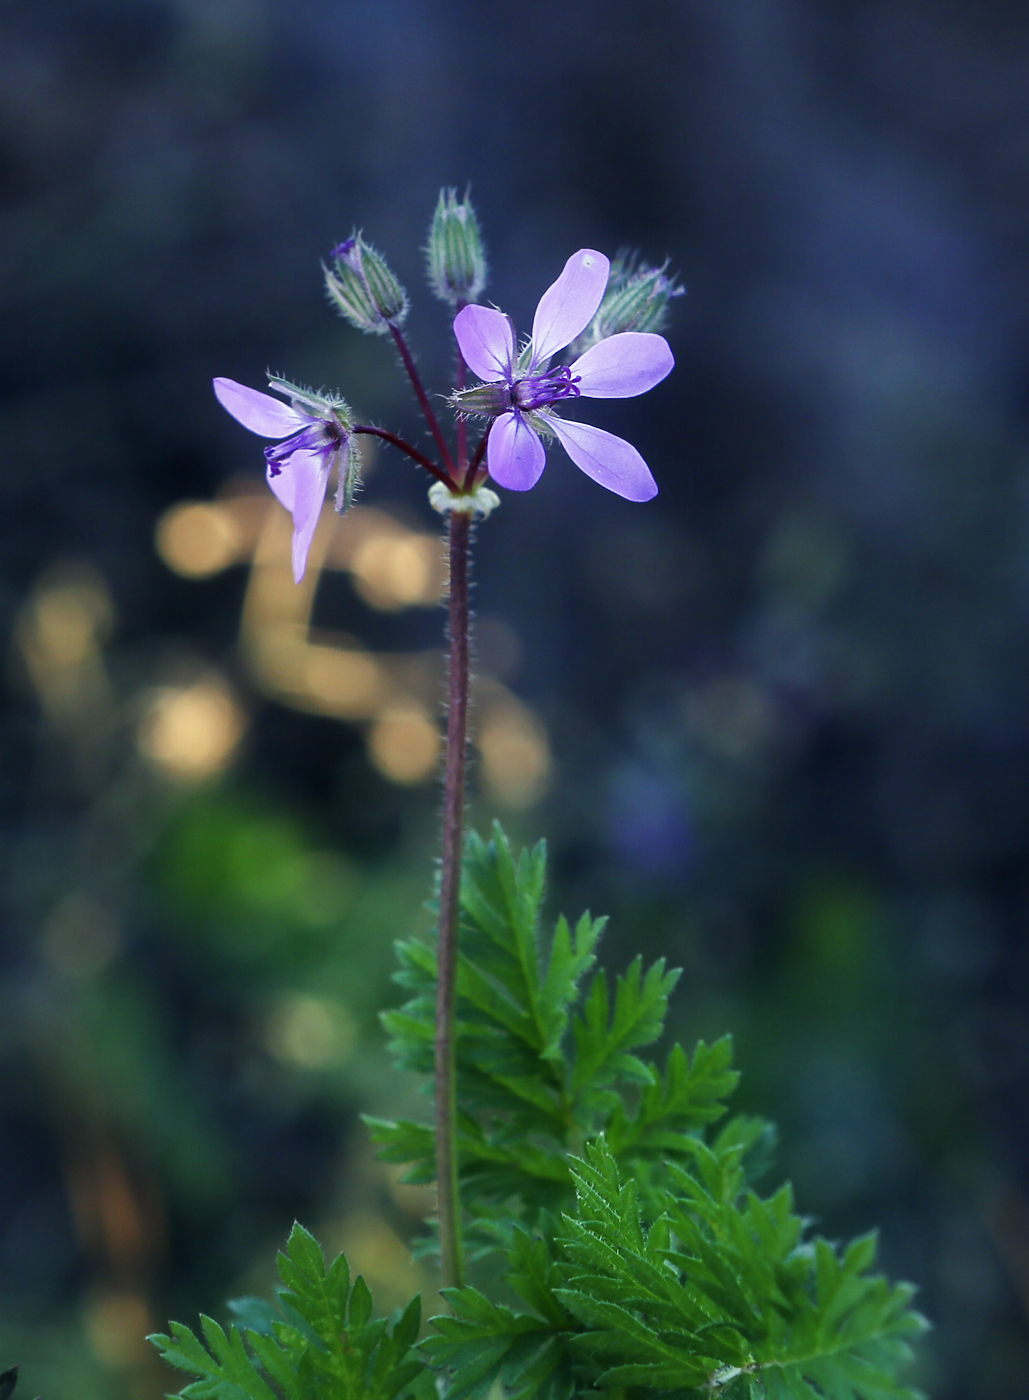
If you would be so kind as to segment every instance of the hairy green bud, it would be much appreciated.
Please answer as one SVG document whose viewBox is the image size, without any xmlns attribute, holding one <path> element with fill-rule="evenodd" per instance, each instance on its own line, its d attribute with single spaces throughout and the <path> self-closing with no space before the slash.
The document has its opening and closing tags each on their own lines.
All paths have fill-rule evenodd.
<svg viewBox="0 0 1029 1400">
<path fill-rule="evenodd" d="M 512 409 L 512 397 L 510 388 L 503 382 L 477 384 L 465 390 L 455 391 L 447 401 L 456 412 L 466 415 L 482 416 L 494 418 Z"/>
<path fill-rule="evenodd" d="M 327 291 L 334 306 L 358 329 L 370 333 L 383 334 L 390 328 L 402 324 L 408 309 L 407 294 L 383 259 L 364 239 L 360 232 L 356 232 L 332 250 L 332 266 L 324 268 Z"/>
<path fill-rule="evenodd" d="M 269 387 L 289 398 L 294 408 L 309 416 L 332 422 L 344 433 L 351 433 L 354 423 L 353 412 L 347 402 L 340 396 L 304 387 L 270 372 L 267 376 Z"/>
<path fill-rule="evenodd" d="M 427 255 L 429 283 L 434 295 L 453 306 L 476 301 L 486 284 L 487 268 L 478 221 L 473 207 L 467 196 L 458 201 L 455 189 L 442 189 L 430 227 Z"/>
</svg>

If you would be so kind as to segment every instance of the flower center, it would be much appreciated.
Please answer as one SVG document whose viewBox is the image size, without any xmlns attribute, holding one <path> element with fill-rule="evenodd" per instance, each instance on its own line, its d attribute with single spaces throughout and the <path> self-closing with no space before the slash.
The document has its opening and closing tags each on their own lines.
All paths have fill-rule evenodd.
<svg viewBox="0 0 1029 1400">
<path fill-rule="evenodd" d="M 528 376 L 514 383 L 511 388 L 513 405 L 524 410 L 532 410 L 542 408 L 562 399 L 580 397 L 579 376 L 572 376 L 569 366 L 560 366 Z"/>
<path fill-rule="evenodd" d="M 313 451 L 323 451 L 337 445 L 342 437 L 332 423 L 317 419 L 292 436 L 273 446 L 266 447 L 264 450 L 271 477 L 278 476 L 281 472 L 283 463 L 295 452 L 302 450 Z"/>
</svg>

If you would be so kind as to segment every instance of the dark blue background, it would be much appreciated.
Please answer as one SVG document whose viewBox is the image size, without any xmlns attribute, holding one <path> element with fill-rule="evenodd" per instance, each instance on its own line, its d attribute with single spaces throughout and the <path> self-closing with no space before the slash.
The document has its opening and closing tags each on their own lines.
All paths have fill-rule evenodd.
<svg viewBox="0 0 1029 1400">
<path fill-rule="evenodd" d="M 384 251 L 416 300 L 408 325 L 428 381 L 450 387 L 445 311 L 421 290 L 421 245 L 439 186 L 471 182 L 494 268 L 487 294 L 527 328 L 536 299 L 575 248 L 637 246 L 686 281 L 669 329 L 678 368 L 653 394 L 593 417 L 637 442 L 662 487 L 653 505 L 631 507 L 584 480 L 557 450 L 538 489 L 506 500 L 479 538 L 478 602 L 517 631 L 526 657 L 513 687 L 546 718 L 559 767 L 550 799 L 515 825 L 552 840 L 555 906 L 612 912 L 609 958 L 666 953 L 687 969 L 675 1014 L 682 1035 L 737 1033 L 746 1106 L 776 1115 L 801 1202 L 831 1235 L 882 1223 L 885 1265 L 917 1282 L 936 1326 L 922 1380 L 942 1400 L 1024 1396 L 1029 1353 L 1029 1017 L 1025 926 L 1029 908 L 1029 441 L 1029 14 L 1005 0 L 702 0 L 526 6 L 313 0 L 45 0 L 0 11 L 1 611 L 9 630 L 42 570 L 63 559 L 89 560 L 108 583 L 118 616 L 109 665 L 129 698 L 176 645 L 229 668 L 242 584 L 237 573 L 200 585 L 173 579 L 153 553 L 153 524 L 166 506 L 260 465 L 253 442 L 217 409 L 208 387 L 214 373 L 257 384 L 265 367 L 344 392 L 367 416 L 418 435 L 414 405 L 385 345 L 352 333 L 325 306 L 317 262 L 356 224 Z M 168 1380 L 144 1365 L 100 1370 L 77 1339 L 81 1306 L 120 1268 L 73 1215 L 75 1161 L 111 1150 L 141 1199 L 161 1198 L 163 1245 L 127 1268 L 156 1311 L 215 1308 L 299 1213 L 315 1223 L 354 1169 L 347 1143 L 363 1091 L 239 1089 L 253 987 L 210 947 L 194 959 L 175 938 L 160 853 L 170 809 L 155 797 L 140 818 L 141 840 L 88 844 L 119 799 L 114 776 L 79 781 L 12 662 L 0 768 L 6 898 L 0 1009 L 0 1367 L 57 1348 L 79 1393 L 156 1395 Z M 140 1101 L 197 1103 L 223 1184 L 193 1194 L 166 1165 L 171 1128 L 79 1088 L 59 1032 L 65 1005 L 34 950 L 48 908 L 83 863 L 108 860 L 127 912 L 123 997 L 167 1029 L 166 1081 L 144 1066 Z M 368 767 L 354 732 L 254 700 L 252 740 L 225 799 L 295 814 L 375 880 L 428 871 L 435 794 L 394 790 Z M 383 460 L 363 499 L 405 501 L 430 525 L 423 485 L 400 459 Z"/>
</svg>

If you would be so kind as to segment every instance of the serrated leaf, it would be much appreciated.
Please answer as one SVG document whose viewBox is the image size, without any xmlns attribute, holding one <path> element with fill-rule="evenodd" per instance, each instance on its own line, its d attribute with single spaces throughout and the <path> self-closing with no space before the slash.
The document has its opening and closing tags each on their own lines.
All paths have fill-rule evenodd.
<svg viewBox="0 0 1029 1400">
<path fill-rule="evenodd" d="M 663 1028 L 668 998 L 680 974 L 679 969 L 665 973 L 664 959 L 659 960 L 643 974 L 642 959 L 639 955 L 616 981 L 612 1008 L 609 1001 L 606 975 L 602 971 L 595 977 L 585 1001 L 583 1012 L 573 1023 L 575 1046 L 574 1088 L 581 1089 L 588 1085 L 600 1087 L 621 1074 L 636 1082 L 653 1083 L 654 1072 L 630 1052 L 657 1039 Z"/>
</svg>

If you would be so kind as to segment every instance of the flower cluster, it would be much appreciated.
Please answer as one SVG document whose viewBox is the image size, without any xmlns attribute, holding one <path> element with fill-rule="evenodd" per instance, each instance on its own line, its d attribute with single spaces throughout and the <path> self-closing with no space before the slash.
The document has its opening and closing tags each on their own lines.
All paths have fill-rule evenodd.
<svg viewBox="0 0 1029 1400">
<path fill-rule="evenodd" d="M 408 312 L 408 295 L 383 259 L 357 231 L 334 249 L 324 275 L 331 302 L 354 327 L 368 333 L 391 335 L 411 380 L 439 453 L 437 462 L 389 431 L 356 423 L 343 400 L 305 390 L 273 376 L 269 382 L 290 404 L 225 378 L 214 380 L 215 394 L 229 413 L 254 433 L 280 442 L 266 451 L 268 485 L 294 518 L 293 562 L 296 581 L 301 580 L 330 476 L 338 472 L 337 510 L 349 506 L 358 480 L 357 434 L 372 433 L 397 447 L 435 477 L 432 499 L 436 507 L 467 502 L 478 513 L 496 496 L 484 491 L 486 478 L 509 490 L 526 491 L 537 483 L 547 462 L 544 441 L 557 440 L 585 475 L 624 498 L 639 502 L 651 499 L 659 488 L 637 448 L 608 431 L 563 416 L 577 398 L 631 398 L 655 386 L 669 374 L 675 362 L 666 340 L 658 332 L 670 299 L 682 291 L 663 271 L 620 255 L 613 266 L 601 252 L 584 248 L 574 254 L 537 306 L 530 339 L 519 349 L 511 321 L 498 308 L 477 304 L 486 280 L 486 262 L 476 216 L 469 200 L 445 189 L 434 213 L 427 250 L 430 285 L 436 295 L 457 309 L 453 324 L 462 375 L 449 400 L 458 420 L 458 451 L 452 453 L 420 380 L 401 328 Z M 468 453 L 467 424 L 476 417 L 487 420 L 476 450 Z M 466 387 L 465 368 L 479 379 Z"/>
</svg>

